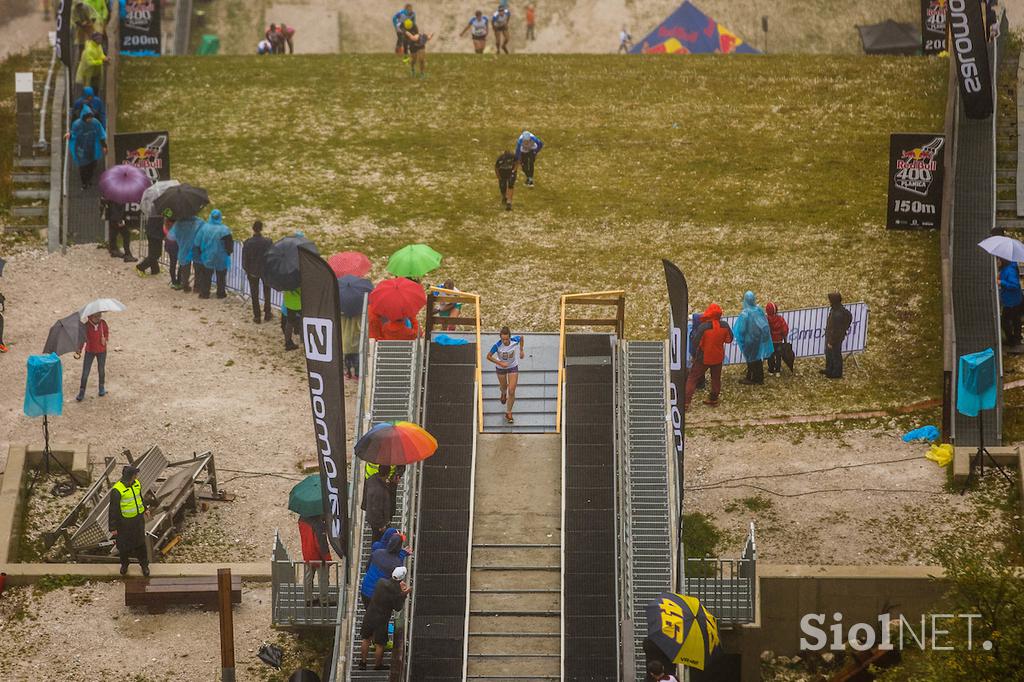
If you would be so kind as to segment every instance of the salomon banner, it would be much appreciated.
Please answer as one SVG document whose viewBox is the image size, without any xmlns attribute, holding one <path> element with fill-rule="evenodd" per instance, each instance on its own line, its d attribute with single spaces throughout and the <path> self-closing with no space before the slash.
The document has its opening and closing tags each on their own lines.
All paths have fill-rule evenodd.
<svg viewBox="0 0 1024 682">
<path fill-rule="evenodd" d="M 311 405 L 322 489 L 324 516 L 329 541 L 339 556 L 347 556 L 348 513 L 346 463 L 346 431 L 343 374 L 340 335 L 340 300 L 336 277 L 326 262 L 314 252 L 299 247 L 298 252 L 301 285 L 302 329 Z"/>
<path fill-rule="evenodd" d="M 129 133 L 116 133 L 114 142 L 115 158 L 116 163 L 133 165 L 145 171 L 153 182 L 171 179 L 170 170 L 168 131 L 157 131 L 155 132 Z M 127 204 L 125 220 L 129 228 L 139 228 L 140 208 L 139 204 Z"/>
<path fill-rule="evenodd" d="M 986 38 L 986 29 L 981 4 L 978 0 L 946 0 L 947 15 L 952 51 L 955 55 L 959 83 L 967 118 L 982 119 L 989 117 L 993 112 L 993 101 L 992 82 Z"/>
<path fill-rule="evenodd" d="M 668 415 L 673 435 L 673 447 L 677 462 L 677 477 L 680 509 L 679 520 L 681 533 L 684 479 L 685 429 L 685 413 L 684 406 L 687 375 L 686 358 L 686 339 L 685 332 L 688 319 L 688 287 L 685 277 L 678 267 L 670 261 L 662 259 L 668 292 L 671 316 L 669 330 L 669 394 Z M 680 589 L 681 585 L 677 584 L 675 589 Z"/>
<path fill-rule="evenodd" d="M 947 49 L 946 10 L 946 0 L 921 0 L 921 19 L 922 53 L 926 55 L 939 54 Z"/>
<path fill-rule="evenodd" d="M 120 54 L 135 56 L 159 56 L 161 52 L 160 0 L 123 0 L 120 33 Z"/>
<path fill-rule="evenodd" d="M 892 134 L 890 140 L 890 155 L 888 193 L 887 228 L 897 229 L 939 228 L 941 219 L 944 169 L 944 136 L 932 134 Z"/>
<path fill-rule="evenodd" d="M 71 14 L 72 0 L 57 0 L 55 12 L 56 24 L 56 39 L 55 48 L 57 51 L 57 56 L 67 68 L 71 68 L 72 64 L 72 53 L 73 49 L 71 27 Z"/>
</svg>

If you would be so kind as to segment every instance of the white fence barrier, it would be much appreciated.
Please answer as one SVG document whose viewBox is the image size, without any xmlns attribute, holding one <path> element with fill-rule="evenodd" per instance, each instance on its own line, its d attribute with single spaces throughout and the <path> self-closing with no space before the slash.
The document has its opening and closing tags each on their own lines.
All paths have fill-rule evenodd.
<svg viewBox="0 0 1024 682">
<path fill-rule="evenodd" d="M 789 323 L 789 334 L 787 339 L 792 345 L 796 357 L 812 357 L 823 356 L 825 352 L 825 329 L 830 307 L 820 307 L 782 311 L 780 315 Z M 869 311 L 866 303 L 860 302 L 845 305 L 852 315 L 852 322 L 842 345 L 843 355 L 864 351 L 866 346 Z M 725 365 L 745 363 L 737 343 L 730 343 L 725 346 Z M 734 329 L 737 316 L 722 317 Z M 692 325 L 688 326 L 688 337 Z"/>
</svg>

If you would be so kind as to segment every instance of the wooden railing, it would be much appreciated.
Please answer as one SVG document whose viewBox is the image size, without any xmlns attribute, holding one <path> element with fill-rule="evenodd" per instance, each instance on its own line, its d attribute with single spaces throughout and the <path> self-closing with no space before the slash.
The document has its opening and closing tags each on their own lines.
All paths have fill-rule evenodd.
<svg viewBox="0 0 1024 682">
<path fill-rule="evenodd" d="M 562 418 L 562 399 L 564 376 L 565 344 L 566 328 L 574 326 L 583 327 L 592 327 L 613 326 L 618 339 L 622 339 L 624 335 L 625 299 L 624 291 L 619 290 L 573 294 L 561 295 L 560 308 L 558 379 L 556 401 L 556 433 L 560 433 Z M 568 305 L 581 306 L 615 307 L 615 317 L 567 317 L 567 309 Z"/>
<path fill-rule="evenodd" d="M 476 344 L 476 369 L 478 425 L 479 432 L 483 432 L 483 396 L 481 354 L 482 353 L 480 305 L 480 296 L 475 294 L 436 286 L 432 286 L 428 289 L 425 329 L 425 337 L 429 344 L 434 325 L 439 325 L 443 329 L 447 327 L 471 327 L 475 330 Z M 444 317 L 438 314 L 438 307 L 443 304 L 473 305 L 473 316 L 468 316 L 461 315 Z"/>
</svg>

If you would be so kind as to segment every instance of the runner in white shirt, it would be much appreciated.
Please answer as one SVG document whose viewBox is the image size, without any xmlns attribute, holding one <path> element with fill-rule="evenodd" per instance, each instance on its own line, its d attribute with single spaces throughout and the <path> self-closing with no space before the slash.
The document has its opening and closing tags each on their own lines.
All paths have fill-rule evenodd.
<svg viewBox="0 0 1024 682">
<path fill-rule="evenodd" d="M 476 54 L 482 54 L 486 46 L 486 40 L 488 33 L 488 18 L 484 16 L 481 10 L 477 10 L 474 15 L 469 21 L 460 34 L 462 37 L 467 31 L 472 30 L 471 36 Z"/>
<path fill-rule="evenodd" d="M 500 402 L 506 405 L 505 419 L 508 424 L 515 423 L 512 414 L 512 408 L 514 404 L 516 387 L 518 382 L 519 360 L 525 357 L 523 336 L 511 336 L 509 327 L 505 326 L 500 331 L 500 340 L 494 344 L 485 358 L 496 365 L 496 372 L 501 392 Z"/>
<path fill-rule="evenodd" d="M 495 38 L 496 52 L 500 54 L 503 50 L 506 54 L 510 54 L 508 48 L 510 12 L 506 5 L 501 5 L 498 9 L 492 16 L 491 21 L 491 25 L 494 31 Z"/>
</svg>

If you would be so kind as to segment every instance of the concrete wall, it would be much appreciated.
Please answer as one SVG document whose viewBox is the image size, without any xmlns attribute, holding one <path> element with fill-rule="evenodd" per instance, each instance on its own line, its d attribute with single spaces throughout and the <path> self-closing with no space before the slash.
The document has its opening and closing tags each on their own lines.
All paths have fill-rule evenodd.
<svg viewBox="0 0 1024 682">
<path fill-rule="evenodd" d="M 9 448 L 7 463 L 0 486 L 0 566 L 17 556 L 19 536 L 17 532 L 22 520 L 23 501 L 27 471 L 25 446 L 11 444 Z"/>
<path fill-rule="evenodd" d="M 877 623 L 878 614 L 889 612 L 905 614 L 909 619 L 919 618 L 921 614 L 933 612 L 946 587 L 942 568 L 938 566 L 788 566 L 759 564 L 759 599 L 758 622 L 742 628 L 722 632 L 724 651 L 742 654 L 743 681 L 755 682 L 760 679 L 760 652 L 771 649 L 776 655 L 798 655 L 801 636 L 800 620 L 808 613 L 824 613 L 826 618 L 822 630 L 833 623 L 832 614 L 842 612 L 845 629 L 858 622 Z"/>
</svg>

